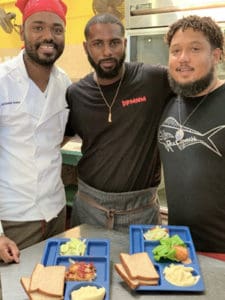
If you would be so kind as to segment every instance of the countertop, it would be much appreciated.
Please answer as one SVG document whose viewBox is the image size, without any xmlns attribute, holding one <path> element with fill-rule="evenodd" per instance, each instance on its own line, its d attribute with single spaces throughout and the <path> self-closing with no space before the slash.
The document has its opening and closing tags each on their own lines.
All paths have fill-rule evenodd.
<svg viewBox="0 0 225 300">
<path fill-rule="evenodd" d="M 204 256 L 198 255 L 200 265 L 205 285 L 205 293 L 187 293 L 151 292 L 143 293 L 131 291 L 123 282 L 113 268 L 113 264 L 119 261 L 119 252 L 129 252 L 129 239 L 128 235 L 116 231 L 112 231 L 84 224 L 80 226 L 72 228 L 64 233 L 57 236 L 58 237 L 69 237 L 104 238 L 110 239 L 111 257 L 111 276 L 110 299 L 115 300 L 124 299 L 122 300 L 140 299 L 138 300 L 149 299 L 150 295 L 152 300 L 170 300 L 179 299 L 192 300 L 196 298 L 198 299 L 211 300 L 225 300 L 225 263 L 221 261 Z M 30 276 L 33 269 L 36 263 L 40 262 L 43 253 L 43 249 L 45 242 L 42 242 L 21 251 L 21 262 L 18 264 L 5 265 L 4 263 L 0 264 L 0 270 L 2 285 L 3 300 L 27 300 L 27 296 L 24 292 L 20 283 L 20 278 L 23 276 Z"/>
<path fill-rule="evenodd" d="M 77 165 L 79 161 L 82 156 L 81 149 L 81 145 L 82 141 L 77 135 L 69 139 L 69 141 L 61 148 L 61 152 L 63 161 L 63 165 L 64 164 L 75 166 Z"/>
</svg>

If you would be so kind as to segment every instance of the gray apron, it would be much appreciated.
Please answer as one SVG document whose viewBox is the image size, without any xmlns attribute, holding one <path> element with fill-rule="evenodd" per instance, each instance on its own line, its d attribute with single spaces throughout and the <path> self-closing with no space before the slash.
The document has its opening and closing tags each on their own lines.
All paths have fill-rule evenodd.
<svg viewBox="0 0 225 300">
<path fill-rule="evenodd" d="M 129 224 L 161 224 L 160 206 L 158 201 L 157 188 L 150 188 L 142 190 L 122 193 L 109 193 L 98 190 L 86 184 L 82 180 L 78 179 L 78 191 L 75 197 L 71 218 L 71 227 L 76 226 L 83 223 L 100 226 L 104 227 L 108 229 L 113 229 L 124 232 L 129 232 Z"/>
</svg>

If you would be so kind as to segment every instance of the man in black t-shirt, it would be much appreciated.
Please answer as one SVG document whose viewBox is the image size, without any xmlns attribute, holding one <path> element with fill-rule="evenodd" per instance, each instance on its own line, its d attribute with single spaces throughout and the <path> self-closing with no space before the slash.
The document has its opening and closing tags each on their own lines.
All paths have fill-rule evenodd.
<svg viewBox="0 0 225 300">
<path fill-rule="evenodd" d="M 212 19 L 207 17 L 190 16 L 179 20 L 171 25 L 166 37 L 169 48 L 169 75 L 171 87 L 178 96 L 171 99 L 162 117 L 158 134 L 161 158 L 163 163 L 169 215 L 168 220 L 170 225 L 185 225 L 190 227 L 193 239 L 197 250 L 207 252 L 212 252 L 211 256 L 225 259 L 225 254 L 225 141 L 225 88 L 224 81 L 218 79 L 216 72 L 216 65 L 223 56 L 223 47 L 224 43 L 223 34 L 218 26 Z"/>
<path fill-rule="evenodd" d="M 126 42 L 124 35 L 124 27 L 117 18 L 110 14 L 96 15 L 87 23 L 85 30 L 86 41 L 84 47 L 90 63 L 95 71 L 71 86 L 66 93 L 70 112 L 66 135 L 71 136 L 78 134 L 82 140 L 82 157 L 78 165 L 78 190 L 73 209 L 71 222 L 73 226 L 82 223 L 86 223 L 104 226 L 127 232 L 131 223 L 159 224 L 161 222 L 157 194 L 157 188 L 160 182 L 160 162 L 157 147 L 157 129 L 162 111 L 171 92 L 168 82 L 166 69 L 158 66 L 147 66 L 141 63 L 124 63 L 125 58 Z"/>
</svg>

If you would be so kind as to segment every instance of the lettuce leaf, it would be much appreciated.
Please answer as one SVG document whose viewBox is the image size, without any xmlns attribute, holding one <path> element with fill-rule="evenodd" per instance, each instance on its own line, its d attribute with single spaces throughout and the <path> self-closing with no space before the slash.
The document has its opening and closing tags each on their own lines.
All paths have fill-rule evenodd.
<svg viewBox="0 0 225 300">
<path fill-rule="evenodd" d="M 175 260 L 173 261 L 178 261 L 175 256 L 176 252 L 174 246 L 186 246 L 184 242 L 178 235 L 174 235 L 174 236 L 168 238 L 164 238 L 160 240 L 160 245 L 157 246 L 152 250 L 154 257 L 155 260 L 158 261 L 163 258 L 166 259 Z"/>
</svg>

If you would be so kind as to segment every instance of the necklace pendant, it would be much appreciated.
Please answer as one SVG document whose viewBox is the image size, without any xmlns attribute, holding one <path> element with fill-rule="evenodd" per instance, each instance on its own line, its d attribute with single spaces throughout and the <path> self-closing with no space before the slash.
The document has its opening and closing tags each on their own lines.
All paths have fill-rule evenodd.
<svg viewBox="0 0 225 300">
<path fill-rule="evenodd" d="M 110 111 L 108 117 L 108 122 L 111 123 L 112 121 L 112 115 Z"/>
<path fill-rule="evenodd" d="M 112 123 L 112 117 L 111 110 L 117 98 L 124 76 L 125 72 L 125 68 L 123 65 L 122 69 L 122 73 L 118 86 L 116 90 L 113 98 L 110 105 L 109 103 L 105 97 L 99 83 L 98 78 L 95 72 L 94 77 L 94 78 L 96 82 L 100 93 L 103 100 L 105 104 L 108 108 L 109 110 L 108 119 L 108 123 Z"/>
<path fill-rule="evenodd" d="M 176 131 L 175 136 L 176 142 L 180 142 L 184 137 L 184 132 L 182 128 L 180 128 Z"/>
</svg>

